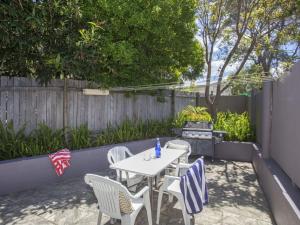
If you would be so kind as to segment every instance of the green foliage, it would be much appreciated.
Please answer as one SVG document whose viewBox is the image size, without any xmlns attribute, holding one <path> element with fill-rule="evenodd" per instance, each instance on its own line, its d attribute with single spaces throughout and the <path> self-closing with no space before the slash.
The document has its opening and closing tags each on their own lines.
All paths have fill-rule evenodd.
<svg viewBox="0 0 300 225">
<path fill-rule="evenodd" d="M 178 128 L 184 127 L 183 126 L 186 121 L 209 121 L 209 123 L 212 119 L 210 115 L 207 111 L 207 108 L 203 107 L 196 107 L 189 105 L 180 112 L 177 115 L 173 123 L 174 126 Z"/>
<path fill-rule="evenodd" d="M 243 68 L 248 65 L 253 60 L 255 64 L 259 64 L 263 69 L 265 75 L 270 77 L 272 69 L 278 69 L 277 73 L 288 67 L 299 58 L 299 46 L 300 28 L 297 9 L 295 0 L 249 0 L 245 1 L 235 0 L 230 1 L 216 0 L 199 0 L 198 20 L 199 36 L 202 40 L 205 53 L 206 69 L 206 87 L 205 96 L 209 111 L 215 117 L 216 111 L 216 107 L 219 103 L 221 95 L 230 85 L 223 82 L 229 69 L 232 71 L 231 76 L 237 78 Z M 223 62 L 215 72 L 212 68 L 213 63 L 216 59 Z M 212 84 L 217 79 L 217 88 L 215 94 L 210 96 Z M 247 84 L 252 81 L 249 80 L 242 83 Z"/>
<path fill-rule="evenodd" d="M 217 115 L 217 119 L 214 125 L 214 130 L 222 130 L 227 132 L 227 135 L 225 136 L 225 140 L 232 141 L 252 141 L 254 136 L 252 128 L 250 122 L 249 117 L 247 112 L 240 114 L 228 112 L 218 112 Z M 213 120 L 208 112 L 207 112 L 205 107 L 195 107 L 189 105 L 180 112 L 177 115 L 172 124 L 174 126 L 178 128 L 182 128 L 186 121 L 207 121 L 211 122 Z"/>
<path fill-rule="evenodd" d="M 71 129 L 70 134 L 70 138 L 69 147 L 72 149 L 78 149 L 86 147 L 90 147 L 92 144 L 91 137 L 91 133 L 89 130 L 87 125 L 85 123 L 78 128 L 75 128 Z"/>
<path fill-rule="evenodd" d="M 2 1 L 0 4 L 0 57 L 1 62 L 0 71 L 3 75 L 19 76 L 26 76 L 38 77 L 43 83 L 53 78 L 59 77 L 65 73 L 68 75 L 73 72 L 74 62 L 78 54 L 77 51 L 76 42 L 80 37 L 78 30 L 85 24 L 80 7 L 79 1 L 63 1 L 59 0 L 47 1 L 25 1 Z"/>
<path fill-rule="evenodd" d="M 214 129 L 217 130 L 222 130 L 227 132 L 226 137 L 225 135 L 225 140 L 232 141 L 252 141 L 253 139 L 253 130 L 252 130 L 249 118 L 248 113 L 245 112 L 241 114 L 234 113 L 228 112 L 219 112 L 217 115 L 217 120 L 215 124 L 214 125 Z"/>
<path fill-rule="evenodd" d="M 279 76 L 287 72 L 300 58 L 300 53 L 299 49 L 300 43 L 300 24 L 299 17 L 300 13 L 299 8 L 297 10 L 297 2 L 294 0 L 263 0 L 260 6 L 260 15 L 267 15 L 268 20 L 266 22 L 266 31 L 267 35 L 262 35 L 258 43 L 255 48 L 255 55 L 254 62 L 261 66 L 266 76 L 271 75 L 275 73 Z"/>
<path fill-rule="evenodd" d="M 39 124 L 38 128 L 26 136 L 25 133 L 25 125 L 20 130 L 16 132 L 13 127 L 13 123 L 9 122 L 5 127 L 0 120 L 0 160 L 6 160 L 15 158 L 39 155 L 51 153 L 54 151 L 67 147 L 71 149 L 71 150 L 76 149 L 109 144 L 113 144 L 128 141 L 150 138 L 160 136 L 167 136 L 171 135 L 171 120 L 161 121 L 148 121 L 144 122 L 140 121 L 135 122 L 126 120 L 120 126 L 110 126 L 105 130 L 97 135 L 93 135 L 86 125 L 82 125 L 78 128 L 71 129 L 69 134 L 70 138 L 67 144 L 65 143 L 62 129 L 57 130 L 53 130 L 44 124 Z"/>
<path fill-rule="evenodd" d="M 7 127 L 5 127 L 0 120 L 0 160 L 2 160 L 14 158 L 19 156 L 20 154 L 20 150 L 23 146 L 23 143 L 26 138 L 25 139 L 24 131 L 25 127 L 23 127 L 17 132 L 14 131 L 12 122 L 8 122 Z"/>
<path fill-rule="evenodd" d="M 13 127 L 13 123 L 9 122 L 6 127 L 0 121 L 0 160 L 10 159 L 19 157 L 39 155 L 49 153 L 54 150 L 60 149 L 64 146 L 63 135 L 62 130 L 53 131 L 50 128 L 43 124 L 40 124 L 36 130 L 35 130 L 28 136 L 25 135 L 25 126 L 24 126 L 16 132 Z"/>
<path fill-rule="evenodd" d="M 261 89 L 263 81 L 262 77 L 264 73 L 262 67 L 259 65 L 253 65 L 248 68 L 243 69 L 239 74 L 234 77 L 230 75 L 228 79 L 230 81 L 230 90 L 232 95 L 245 95 L 249 96 L 250 95 L 252 90 L 255 89 Z"/>
<path fill-rule="evenodd" d="M 31 156 L 43 154 L 47 153 L 51 153 L 51 152 L 62 148 L 65 146 L 64 142 L 63 133 L 63 129 L 53 130 L 46 125 L 44 124 L 39 124 L 37 129 L 32 132 L 29 136 L 27 140 L 28 141 L 24 143 L 24 147 L 20 153 L 23 156 Z"/>
<path fill-rule="evenodd" d="M 141 121 L 135 122 L 127 120 L 120 125 L 115 127 L 110 125 L 106 130 L 101 133 L 96 137 L 95 144 L 97 146 L 106 144 L 110 144 L 128 141 L 136 140 L 140 139 L 151 138 L 159 136 L 169 136 L 172 134 L 171 131 L 172 124 L 171 120 L 163 121 L 147 121 L 145 122 Z"/>
<path fill-rule="evenodd" d="M 203 67 L 203 52 L 199 42 L 195 39 L 196 29 L 195 17 L 198 1 L 194 0 L 180 0 L 176 1 L 164 0 L 145 1 L 99 0 L 72 0 L 32 1 L 7 1 L 0 2 L 0 74 L 15 76 L 30 76 L 39 78 L 42 82 L 46 82 L 53 78 L 66 77 L 78 79 L 84 79 L 97 82 L 102 86 L 119 86 L 154 83 L 179 80 L 180 76 L 191 79 L 198 77 Z"/>
</svg>

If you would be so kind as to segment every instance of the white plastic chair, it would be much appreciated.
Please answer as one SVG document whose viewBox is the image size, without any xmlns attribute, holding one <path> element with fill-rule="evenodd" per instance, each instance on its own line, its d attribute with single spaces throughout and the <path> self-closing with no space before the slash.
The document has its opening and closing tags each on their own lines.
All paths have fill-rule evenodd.
<svg viewBox="0 0 300 225">
<path fill-rule="evenodd" d="M 180 162 L 184 163 L 188 163 L 188 159 L 191 154 L 191 147 L 190 143 L 184 140 L 176 139 L 175 139 L 167 142 L 164 147 L 166 149 L 170 149 L 174 150 L 179 149 L 187 149 L 187 154 L 185 154 L 181 159 L 180 157 Z"/>
<path fill-rule="evenodd" d="M 107 155 L 108 161 L 110 165 L 122 160 L 126 159 L 126 154 L 130 157 L 133 155 L 127 147 L 123 146 L 117 146 L 109 150 Z M 143 180 L 143 176 L 128 172 L 116 170 L 117 176 L 117 181 L 121 182 L 126 181 L 127 187 L 131 187 L 139 183 Z"/>
<path fill-rule="evenodd" d="M 107 177 L 103 177 L 98 175 L 90 174 L 85 174 L 85 182 L 93 188 L 95 195 L 98 201 L 99 212 L 98 221 L 97 225 L 101 225 L 102 213 L 104 213 L 112 218 L 116 219 L 120 219 L 122 225 L 134 225 L 137 216 L 144 205 L 147 212 L 148 221 L 149 225 L 152 225 L 152 220 L 150 200 L 149 187 L 145 187 L 135 195 L 132 195 L 125 186 L 118 182 L 110 179 Z M 120 191 L 130 200 L 133 210 L 132 214 L 122 214 L 120 209 L 119 196 Z"/>
<path fill-rule="evenodd" d="M 171 171 L 174 171 L 179 163 L 188 163 L 188 159 L 191 154 L 191 147 L 190 143 L 184 140 L 176 139 L 168 141 L 165 145 L 164 148 L 165 149 L 173 151 L 177 149 L 186 149 L 187 151 L 187 152 L 184 156 L 179 159 L 179 162 L 174 162 L 168 166 L 169 167 L 165 170 L 165 174 L 170 175 L 171 175 Z"/>
<path fill-rule="evenodd" d="M 186 208 L 184 202 L 183 196 L 180 189 L 180 176 L 184 174 L 192 164 L 185 164 L 181 163 L 177 165 L 176 172 L 176 176 L 171 176 L 165 175 L 163 184 L 162 185 L 159 190 L 158 200 L 157 217 L 156 224 L 159 224 L 160 214 L 161 205 L 163 194 L 164 192 L 168 194 L 169 194 L 169 202 L 173 202 L 173 195 L 177 198 L 179 203 L 181 207 L 185 225 L 190 225 L 190 221 L 192 217 L 188 214 L 187 215 Z"/>
</svg>

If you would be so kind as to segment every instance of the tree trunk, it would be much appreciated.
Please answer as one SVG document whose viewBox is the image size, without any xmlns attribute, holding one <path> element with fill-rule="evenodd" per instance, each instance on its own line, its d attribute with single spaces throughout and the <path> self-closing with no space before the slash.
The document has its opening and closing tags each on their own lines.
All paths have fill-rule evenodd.
<svg viewBox="0 0 300 225">
<path fill-rule="evenodd" d="M 208 112 L 209 112 L 214 122 L 216 121 L 217 117 L 217 115 L 216 102 L 210 102 L 208 103 L 207 104 Z"/>
</svg>

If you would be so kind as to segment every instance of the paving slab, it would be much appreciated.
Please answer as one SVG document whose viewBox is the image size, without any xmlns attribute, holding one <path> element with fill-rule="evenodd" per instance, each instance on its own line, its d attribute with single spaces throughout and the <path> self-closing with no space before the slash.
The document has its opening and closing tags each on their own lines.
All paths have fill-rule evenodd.
<svg viewBox="0 0 300 225">
<path fill-rule="evenodd" d="M 209 203 L 202 212 L 194 216 L 192 220 L 192 224 L 197 225 L 268 225 L 274 224 L 267 202 L 259 185 L 251 163 L 237 162 L 218 160 L 213 162 L 206 161 L 206 170 L 207 182 L 209 193 Z M 45 225 L 51 224 L 58 225 L 83 225 L 96 224 L 98 213 L 96 199 L 91 188 L 85 184 L 82 177 L 68 180 L 59 183 L 43 186 L 38 189 L 29 190 L 0 197 L 0 224 L 11 225 L 32 225 L 30 224 Z M 184 224 L 180 207 L 175 198 L 172 203 L 168 203 L 167 196 L 164 196 L 161 212 L 160 225 L 180 225 Z M 142 209 L 136 220 L 136 225 L 144 225 L 148 224 L 145 209 Z M 107 175 L 114 179 L 115 175 L 114 171 L 109 170 L 98 172 L 102 175 Z M 106 225 L 110 224 L 110 218 L 104 214 L 102 224 Z M 156 207 L 153 211 L 153 222 L 155 225 L 156 213 Z M 156 206 L 157 199 L 157 190 L 154 194 L 154 205 Z M 115 225 L 120 225 L 120 221 L 115 221 Z"/>
</svg>

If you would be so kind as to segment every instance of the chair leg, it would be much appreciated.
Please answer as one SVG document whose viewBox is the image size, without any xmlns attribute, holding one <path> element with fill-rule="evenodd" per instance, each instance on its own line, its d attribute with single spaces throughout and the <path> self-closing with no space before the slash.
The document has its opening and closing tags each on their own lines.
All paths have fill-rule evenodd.
<svg viewBox="0 0 300 225">
<path fill-rule="evenodd" d="M 121 221 L 121 225 L 134 225 L 134 220 L 132 220 L 131 221 L 130 216 L 126 215 L 127 216 L 122 217 Z"/>
<path fill-rule="evenodd" d="M 190 225 L 190 216 L 187 214 L 183 198 L 178 198 L 178 200 L 181 206 L 182 210 L 183 217 L 185 225 Z"/>
<path fill-rule="evenodd" d="M 152 214 L 151 209 L 150 198 L 148 198 L 145 202 L 145 206 L 147 214 L 148 220 L 148 224 L 151 225 L 152 225 Z"/>
<path fill-rule="evenodd" d="M 168 199 L 169 203 L 172 203 L 173 201 L 173 197 L 175 197 L 171 194 L 169 194 L 169 198 Z"/>
<path fill-rule="evenodd" d="M 101 225 L 102 215 L 102 214 L 99 210 L 98 219 L 97 225 Z"/>
<path fill-rule="evenodd" d="M 155 186 L 157 190 L 160 180 L 161 177 L 159 173 L 156 177 L 155 182 Z"/>
<path fill-rule="evenodd" d="M 164 187 L 161 187 L 159 191 L 158 199 L 157 202 L 158 200 L 157 213 L 156 224 L 159 224 L 160 215 L 161 205 L 163 194 L 163 190 L 162 188 Z"/>
</svg>

